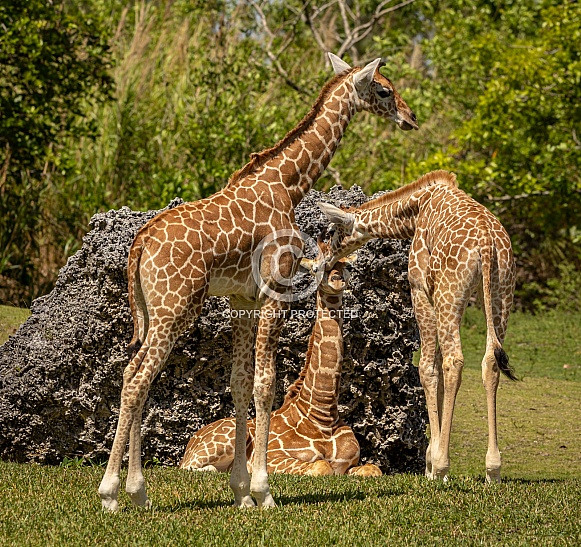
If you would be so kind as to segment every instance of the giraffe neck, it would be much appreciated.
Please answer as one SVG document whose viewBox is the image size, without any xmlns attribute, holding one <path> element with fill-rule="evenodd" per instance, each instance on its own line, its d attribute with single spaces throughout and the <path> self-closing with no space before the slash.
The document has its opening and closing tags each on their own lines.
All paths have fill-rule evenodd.
<svg viewBox="0 0 581 547">
<path fill-rule="evenodd" d="M 322 174 L 335 153 L 346 128 L 353 116 L 359 108 L 358 97 L 351 76 L 352 70 L 337 76 L 328 82 L 310 111 L 301 122 L 273 147 L 252 155 L 249 163 L 233 175 L 229 185 L 240 183 L 247 177 L 250 184 L 257 180 L 273 183 L 281 182 L 285 186 L 294 205 L 298 204 Z"/>
<path fill-rule="evenodd" d="M 331 428 L 336 425 L 339 420 L 338 407 L 338 399 L 343 358 L 342 305 L 342 294 L 330 295 L 317 291 L 317 318 L 309 342 L 309 346 L 305 364 L 298 379 L 288 390 L 285 405 L 294 404 L 301 413 L 308 417 L 308 420 L 322 428 Z"/>
<path fill-rule="evenodd" d="M 408 239 L 413 237 L 416 227 L 416 221 L 425 201 L 425 197 L 437 184 L 457 188 L 455 175 L 445 171 L 435 171 L 425 175 L 416 181 L 373 200 L 367 202 L 355 210 L 358 217 L 359 226 L 364 228 L 371 237 L 399 239 Z"/>
</svg>

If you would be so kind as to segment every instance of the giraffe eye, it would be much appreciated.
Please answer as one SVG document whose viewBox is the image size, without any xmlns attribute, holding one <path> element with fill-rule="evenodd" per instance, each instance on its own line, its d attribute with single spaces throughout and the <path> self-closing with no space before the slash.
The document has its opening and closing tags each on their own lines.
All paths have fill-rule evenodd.
<svg viewBox="0 0 581 547">
<path fill-rule="evenodd" d="M 391 96 L 392 92 L 391 90 L 387 89 L 383 87 L 376 91 L 377 95 L 381 98 L 387 98 Z"/>
</svg>

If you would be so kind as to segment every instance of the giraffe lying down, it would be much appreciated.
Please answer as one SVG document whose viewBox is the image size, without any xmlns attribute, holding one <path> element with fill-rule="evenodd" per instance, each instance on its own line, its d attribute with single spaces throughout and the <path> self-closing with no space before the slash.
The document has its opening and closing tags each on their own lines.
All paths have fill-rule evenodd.
<svg viewBox="0 0 581 547">
<path fill-rule="evenodd" d="M 383 473 L 375 464 L 358 465 L 361 450 L 353 432 L 340 418 L 338 412 L 338 397 L 343 356 L 342 315 L 342 295 L 348 279 L 347 266 L 352 259 L 346 258 L 337 262 L 331 271 L 325 273 L 318 287 L 316 319 L 309 343 L 306 361 L 299 377 L 287 392 L 282 407 L 271 414 L 267 458 L 268 472 L 308 475 L 341 475 L 378 476 Z M 207 425 L 194 434 L 188 444 L 180 468 L 207 471 L 229 471 L 234 461 L 236 418 L 225 418 Z M 246 456 L 248 469 L 251 473 L 254 450 L 255 421 L 250 419 L 247 428 Z M 303 259 L 302 266 L 309 270 L 319 261 Z"/>
</svg>

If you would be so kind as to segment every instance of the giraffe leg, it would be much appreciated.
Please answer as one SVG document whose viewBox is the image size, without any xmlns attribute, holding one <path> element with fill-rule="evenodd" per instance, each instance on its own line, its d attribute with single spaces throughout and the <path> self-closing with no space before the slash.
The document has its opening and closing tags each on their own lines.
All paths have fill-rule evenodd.
<svg viewBox="0 0 581 547">
<path fill-rule="evenodd" d="M 487 402 L 488 444 L 485 462 L 486 470 L 486 482 L 491 483 L 501 483 L 501 457 L 498 445 L 496 407 L 496 401 L 497 391 L 500 379 L 500 372 L 494 350 L 495 346 L 487 335 L 487 343 L 486 352 L 482 362 L 482 380 L 486 392 Z M 492 296 L 495 324 L 495 333 L 501 347 L 504 341 L 508 320 L 509 313 L 512 305 L 514 287 L 508 282 L 508 291 L 501 291 L 498 287 L 495 292 L 496 297 Z"/>
<path fill-rule="evenodd" d="M 129 456 L 128 473 L 126 483 L 126 492 L 130 497 L 134 506 L 142 507 L 149 509 L 151 505 L 146 493 L 145 482 L 142 471 L 141 460 L 141 433 L 142 411 L 141 409 L 134 419 L 130 430 L 129 441 Z"/>
<path fill-rule="evenodd" d="M 336 474 L 330 462 L 324 459 L 320 459 L 313 461 L 307 461 L 285 456 L 269 458 L 268 463 L 269 472 L 273 473 L 290 474 L 308 476 L 330 476 Z"/>
<path fill-rule="evenodd" d="M 124 372 L 124 383 L 122 389 L 118 423 L 107 467 L 99 488 L 103 509 L 115 512 L 118 508 L 119 475 L 122 461 L 130 431 L 133 430 L 130 455 L 128 482 L 128 490 L 133 502 L 148 507 L 150 506 L 145 490 L 145 482 L 141 473 L 140 444 L 141 413 L 152 382 L 163 366 L 176 340 L 186 327 L 200 312 L 207 289 L 204 285 L 197 295 L 193 294 L 189 306 L 176 306 L 172 311 L 174 316 L 158 318 L 150 309 L 150 318 L 149 329 L 145 341 Z"/>
<path fill-rule="evenodd" d="M 182 469 L 205 471 L 226 471 L 231 468 L 234 459 L 235 443 L 236 422 L 235 418 L 225 418 L 212 423 L 204 427 L 195 433 L 188 443 L 180 465 Z"/>
<path fill-rule="evenodd" d="M 159 340 L 154 336 L 150 336 L 151 329 L 145 343 L 138 353 L 144 355 L 138 371 L 132 362 L 129 366 L 136 372 L 128 383 L 124 383 L 121 395 L 121 404 L 117 428 L 106 471 L 99 489 L 103 508 L 115 512 L 118 508 L 117 498 L 119 486 L 119 475 L 126 444 L 131 430 L 133 430 L 132 449 L 130 453 L 131 460 L 129 466 L 128 487 L 130 495 L 133 501 L 148 505 L 147 495 L 145 493 L 145 482 L 142 475 L 141 468 L 140 456 L 136 458 L 136 450 L 140 450 L 140 434 L 136 429 L 141 427 L 141 412 L 151 383 L 159 371 L 174 342 L 167 340 Z"/>
<path fill-rule="evenodd" d="M 429 478 L 434 478 L 432 464 L 436 451 L 439 445 L 441 420 L 442 383 L 440 361 L 437 351 L 436 319 L 433 308 L 425 292 L 420 288 L 415 288 L 412 284 L 412 300 L 417 323 L 420 332 L 421 348 L 421 355 L 419 365 L 419 375 L 425 394 L 430 427 L 430 438 L 426 453 L 426 464 L 425 475 Z"/>
<path fill-rule="evenodd" d="M 133 422 L 133 417 L 127 406 L 129 395 L 128 387 L 133 380 L 138 368 L 142 363 L 147 353 L 148 349 L 146 346 L 142 346 L 125 369 L 123 377 L 123 386 L 121 396 L 121 406 L 114 440 L 105 474 L 100 484 L 98 491 L 102 501 L 102 509 L 114 512 L 118 510 L 118 504 L 117 500 L 120 481 L 119 474 L 128 434 Z"/>
<path fill-rule="evenodd" d="M 373 477 L 382 476 L 382 472 L 380 468 L 373 464 L 365 464 L 363 465 L 350 468 L 347 472 L 347 475 L 362 476 L 369 477 Z"/>
<path fill-rule="evenodd" d="M 247 464 L 246 452 L 247 430 L 247 414 L 252 392 L 254 376 L 253 350 L 255 319 L 253 310 L 237 309 L 238 313 L 233 315 L 232 319 L 233 339 L 233 363 L 231 377 L 231 390 L 236 412 L 236 428 L 234 457 L 230 479 L 230 486 L 234 493 L 236 507 L 242 508 L 256 506 L 250 494 L 250 479 Z M 234 310 L 237 302 L 231 297 L 231 306 Z"/>
<path fill-rule="evenodd" d="M 482 362 L 482 379 L 486 393 L 487 400 L 488 432 L 488 445 L 485 462 L 486 468 L 486 482 L 500 482 L 501 468 L 501 458 L 497 440 L 496 398 L 497 389 L 499 384 L 500 376 L 500 371 L 496 363 L 496 359 L 494 353 L 494 348 L 488 346 Z"/>
<path fill-rule="evenodd" d="M 259 507 L 273 507 L 275 504 L 269 489 L 267 468 L 267 452 L 270 417 L 275 388 L 275 366 L 277 343 L 284 320 L 284 312 L 288 307 L 287 303 L 268 297 L 261 309 L 256 338 L 256 362 L 254 386 L 254 396 L 256 411 L 256 422 L 255 445 L 252 479 L 250 489 Z"/>
<path fill-rule="evenodd" d="M 439 442 L 436 446 L 435 458 L 432 444 L 432 470 L 434 478 L 446 480 L 450 468 L 449 451 L 451 428 L 456 397 L 461 384 L 462 373 L 464 362 L 461 346 L 460 333 L 460 322 L 463 310 L 459 314 L 455 314 L 452 319 L 441 312 L 437 312 L 438 335 L 442 356 L 442 369 L 444 384 L 441 414 L 441 426 Z"/>
</svg>

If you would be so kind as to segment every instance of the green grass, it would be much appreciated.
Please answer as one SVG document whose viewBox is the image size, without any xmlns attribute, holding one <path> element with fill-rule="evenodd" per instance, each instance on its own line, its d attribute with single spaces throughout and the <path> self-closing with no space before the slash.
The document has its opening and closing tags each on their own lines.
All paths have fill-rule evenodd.
<svg viewBox="0 0 581 547">
<path fill-rule="evenodd" d="M 451 447 L 452 473 L 448 483 L 433 483 L 413 474 L 366 479 L 354 477 L 326 477 L 314 478 L 272 475 L 271 486 L 278 508 L 266 511 L 240 511 L 231 507 L 232 499 L 226 474 L 195 474 L 172 468 L 155 467 L 144 470 L 154 511 L 146 512 L 132 508 L 125 492 L 120 492 L 120 513 L 112 515 L 101 512 L 97 489 L 104 470 L 98 467 L 79 467 L 72 462 L 66 467 L 45 467 L 0 462 L 0 545 L 219 545 L 320 546 L 415 545 L 581 545 L 581 450 L 579 348 L 581 314 L 532 316 L 516 314 L 512 317 L 505 346 L 521 382 L 502 380 L 498 395 L 499 441 L 503 457 L 503 484 L 492 486 L 484 484 L 484 460 L 486 449 L 486 424 L 485 397 L 479 374 L 485 334 L 479 310 L 468 310 L 462 334 L 466 361 L 463 383 L 458 396 Z"/>
<path fill-rule="evenodd" d="M 121 498 L 121 511 L 114 515 L 102 513 L 96 491 L 102 474 L 99 468 L 67 469 L 0 463 L 0 545 L 206 545 L 210 546 L 247 545 L 339 545 L 343 546 L 439 544 L 572 545 L 580 541 L 580 480 L 533 480 L 509 479 L 499 486 L 487 486 L 480 477 L 452 477 L 446 484 L 429 482 L 420 476 L 402 475 L 368 479 L 349 477 L 306 478 L 279 475 L 270 477 L 278 507 L 269 511 L 239 510 L 231 507 L 232 499 L 226 474 L 199 474 L 172 469 L 154 468 L 146 471 L 150 495 L 155 502 L 154 511 L 148 512 L 132 508 L 124 494 Z"/>
<path fill-rule="evenodd" d="M 581 313 L 551 311 L 540 315 L 531 315 L 518 312 L 510 315 L 504 347 L 519 379 L 534 377 L 581 381 Z M 464 315 L 461 335 L 466 368 L 479 369 L 484 352 L 486 329 L 483 312 L 475 307 L 469 307 Z"/>
<path fill-rule="evenodd" d="M 27 319 L 30 314 L 30 310 L 13 307 L 0 305 L 0 346 L 8 340 L 9 336 L 15 333 L 19 325 Z"/>
</svg>

